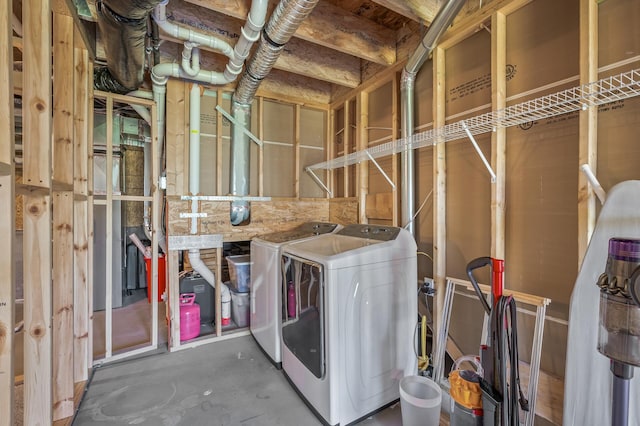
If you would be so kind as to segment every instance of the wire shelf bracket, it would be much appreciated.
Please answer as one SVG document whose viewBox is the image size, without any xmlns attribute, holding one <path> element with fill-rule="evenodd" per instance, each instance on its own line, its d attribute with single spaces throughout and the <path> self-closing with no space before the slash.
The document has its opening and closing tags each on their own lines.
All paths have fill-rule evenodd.
<svg viewBox="0 0 640 426">
<path fill-rule="evenodd" d="M 496 175 L 494 171 L 483 153 L 477 143 L 473 135 L 469 130 L 465 122 L 462 120 L 462 126 L 476 151 L 480 157 L 483 163 L 489 172 L 491 176 L 491 182 L 494 183 L 496 182 Z"/>
<path fill-rule="evenodd" d="M 310 168 L 305 168 L 305 170 L 315 181 L 318 185 L 328 193 L 330 197 L 334 197 L 332 192 L 322 181 Z"/>
<path fill-rule="evenodd" d="M 369 158 L 374 164 L 393 189 L 394 190 L 396 190 L 396 186 L 379 164 L 374 158 L 371 154 L 369 154 L 368 150 L 365 150 L 365 152 Z"/>
</svg>

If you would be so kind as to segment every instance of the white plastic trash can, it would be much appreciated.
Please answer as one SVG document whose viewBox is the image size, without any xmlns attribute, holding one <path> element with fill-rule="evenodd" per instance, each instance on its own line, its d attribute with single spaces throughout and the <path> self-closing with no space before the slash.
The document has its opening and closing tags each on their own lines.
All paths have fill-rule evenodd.
<svg viewBox="0 0 640 426">
<path fill-rule="evenodd" d="M 406 376 L 400 380 L 399 386 L 401 407 L 402 420 L 403 426 L 438 426 L 440 419 L 440 412 L 442 397 L 442 393 L 440 387 L 432 380 L 428 378 L 420 376 Z"/>
</svg>

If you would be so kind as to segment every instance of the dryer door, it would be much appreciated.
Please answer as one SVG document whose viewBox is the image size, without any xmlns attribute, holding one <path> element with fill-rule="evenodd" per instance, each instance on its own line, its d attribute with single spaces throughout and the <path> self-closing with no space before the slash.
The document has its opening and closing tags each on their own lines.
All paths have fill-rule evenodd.
<svg viewBox="0 0 640 426">
<path fill-rule="evenodd" d="M 323 378 L 325 370 L 325 350 L 323 300 L 324 295 L 323 266 L 317 263 L 288 255 L 282 255 L 283 275 L 282 301 L 283 311 L 283 321 L 282 334 L 283 342 L 292 353 L 318 378 Z"/>
</svg>

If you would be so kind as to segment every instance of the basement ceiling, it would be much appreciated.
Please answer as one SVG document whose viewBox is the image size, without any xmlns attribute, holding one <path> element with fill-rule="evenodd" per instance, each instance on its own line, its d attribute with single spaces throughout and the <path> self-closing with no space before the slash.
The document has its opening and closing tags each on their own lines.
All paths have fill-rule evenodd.
<svg viewBox="0 0 640 426">
<path fill-rule="evenodd" d="M 268 78 L 271 82 L 272 91 L 277 93 L 279 87 L 286 93 L 285 86 L 290 85 L 327 94 L 327 99 L 356 87 L 364 81 L 387 68 L 405 60 L 412 53 L 445 0 L 320 0 L 312 13 L 302 24 L 285 48 Z M 170 0 L 167 6 L 167 14 L 169 21 L 213 35 L 234 45 L 237 40 L 251 4 L 251 0 Z M 95 43 L 96 64 L 106 63 L 102 37 L 96 26 L 96 0 L 53 0 L 53 5 L 66 2 L 74 7 L 84 28 L 86 38 Z M 160 62 L 179 61 L 183 43 L 160 31 Z M 214 71 L 223 71 L 227 61 L 226 57 L 215 52 L 203 50 L 201 54 L 201 68 Z M 20 41 L 21 0 L 13 0 L 16 17 L 14 28 L 14 59 L 21 62 Z M 468 0 L 458 16 L 458 20 L 477 11 L 491 1 Z M 278 2 L 271 0 L 268 17 Z"/>
</svg>

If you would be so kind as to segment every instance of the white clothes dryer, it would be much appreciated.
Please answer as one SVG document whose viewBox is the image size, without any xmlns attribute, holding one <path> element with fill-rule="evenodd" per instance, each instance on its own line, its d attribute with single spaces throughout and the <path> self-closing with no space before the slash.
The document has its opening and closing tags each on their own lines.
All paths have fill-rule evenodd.
<svg viewBox="0 0 640 426">
<path fill-rule="evenodd" d="M 280 265 L 281 249 L 288 242 L 308 240 L 341 229 L 340 225 L 332 223 L 316 222 L 308 222 L 300 225 L 292 230 L 263 235 L 254 238 L 251 242 L 251 256 L 252 260 L 251 273 L 250 313 L 250 330 L 254 338 L 263 351 L 277 368 L 281 369 L 281 338 L 280 334 L 282 319 L 281 288 L 281 269 Z"/>
<path fill-rule="evenodd" d="M 282 327 L 282 365 L 285 375 L 309 406 L 323 422 L 330 425 L 354 423 L 396 402 L 399 398 L 399 382 L 402 377 L 417 374 L 414 330 L 417 319 L 417 249 L 415 241 L 409 232 L 401 228 L 372 225 L 350 225 L 337 232 L 306 241 L 287 244 L 282 252 L 283 276 L 283 311 L 286 315 Z"/>
</svg>

